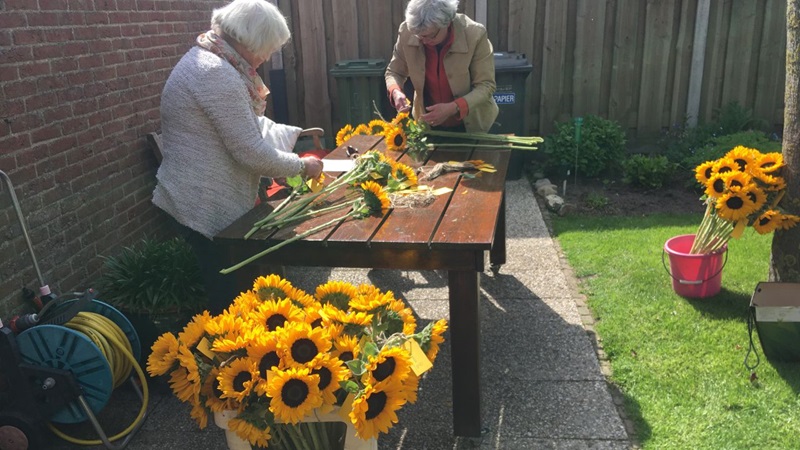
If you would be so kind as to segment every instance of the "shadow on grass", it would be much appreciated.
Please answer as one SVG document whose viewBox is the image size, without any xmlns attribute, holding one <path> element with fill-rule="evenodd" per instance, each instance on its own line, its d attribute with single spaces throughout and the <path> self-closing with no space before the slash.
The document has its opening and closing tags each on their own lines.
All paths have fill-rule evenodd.
<svg viewBox="0 0 800 450">
<path fill-rule="evenodd" d="M 676 215 L 672 214 L 656 214 L 647 217 L 631 216 L 616 216 L 612 217 L 602 216 L 597 217 L 587 216 L 580 216 L 580 220 L 575 220 L 575 217 L 568 217 L 562 218 L 557 216 L 553 216 L 554 232 L 556 235 L 567 232 L 576 231 L 594 230 L 641 229 L 651 228 L 655 226 L 662 227 L 679 227 L 690 226 L 694 227 L 699 226 L 702 219 L 702 215 L 685 214 Z"/>
<path fill-rule="evenodd" d="M 743 324 L 746 323 L 750 301 L 750 296 L 722 288 L 719 294 L 709 298 L 685 298 L 688 304 L 708 318 L 718 320 L 740 320 Z"/>
<path fill-rule="evenodd" d="M 612 384 L 608 384 L 610 388 L 618 398 L 623 398 L 625 403 L 625 411 L 627 415 L 627 419 L 634 423 L 633 438 L 641 445 L 642 445 L 649 441 L 652 435 L 652 429 L 648 422 L 644 419 L 640 405 L 633 396 L 622 391 L 616 386 Z"/>
</svg>

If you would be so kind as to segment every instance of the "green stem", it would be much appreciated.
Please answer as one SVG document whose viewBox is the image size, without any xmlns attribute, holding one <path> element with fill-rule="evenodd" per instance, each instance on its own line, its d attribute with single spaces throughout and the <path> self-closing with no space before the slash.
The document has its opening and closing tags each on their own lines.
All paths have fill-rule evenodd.
<svg viewBox="0 0 800 450">
<path fill-rule="evenodd" d="M 499 147 L 495 144 L 487 144 L 449 143 L 438 143 L 434 145 L 435 148 L 450 147 L 471 147 L 488 148 L 492 148 L 496 149 Z M 518 149 L 523 150 L 537 150 L 539 147 L 516 145 L 504 145 L 500 148 Z"/>
<path fill-rule="evenodd" d="M 335 224 L 351 216 L 353 213 L 351 212 L 345 215 L 308 230 L 305 232 L 295 236 L 267 249 L 235 265 L 225 269 L 220 270 L 220 274 L 228 274 L 266 255 L 287 245 Z"/>
<path fill-rule="evenodd" d="M 543 142 L 542 137 L 510 136 L 485 133 L 474 133 L 452 132 L 436 130 L 427 130 L 422 133 L 426 135 L 445 137 L 449 137 L 465 139 L 472 139 L 484 141 L 521 143 L 526 144 L 534 144 Z"/>
<path fill-rule="evenodd" d="M 290 434 L 292 435 L 293 441 L 297 447 L 307 450 L 312 450 L 312 449 L 297 425 L 290 424 L 286 424 L 287 429 L 288 429 Z"/>
<path fill-rule="evenodd" d="M 279 228 L 287 224 L 295 221 L 338 210 L 350 206 L 360 199 L 356 198 L 352 200 L 348 200 L 344 203 L 334 205 L 329 207 L 316 210 L 310 210 L 298 215 L 276 221 L 265 226 L 270 227 Z"/>
<path fill-rule="evenodd" d="M 305 422 L 304 424 L 310 435 L 315 449 L 324 449 L 331 448 L 326 441 L 326 445 L 322 445 L 321 437 L 318 431 L 318 426 L 323 422 Z"/>
</svg>

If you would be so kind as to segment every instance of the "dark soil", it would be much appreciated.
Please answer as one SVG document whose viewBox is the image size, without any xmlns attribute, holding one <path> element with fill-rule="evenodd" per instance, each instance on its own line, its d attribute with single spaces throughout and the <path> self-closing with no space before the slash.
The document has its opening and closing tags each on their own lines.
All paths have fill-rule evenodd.
<svg viewBox="0 0 800 450">
<path fill-rule="evenodd" d="M 638 216 L 659 213 L 677 214 L 700 213 L 704 212 L 704 207 L 699 198 L 701 194 L 681 186 L 677 183 L 658 189 L 648 190 L 631 186 L 620 181 L 602 182 L 598 180 L 586 180 L 570 178 L 567 182 L 565 196 L 563 189 L 563 180 L 549 180 L 558 187 L 558 195 L 565 199 L 565 214 L 596 215 L 629 215 Z"/>
</svg>

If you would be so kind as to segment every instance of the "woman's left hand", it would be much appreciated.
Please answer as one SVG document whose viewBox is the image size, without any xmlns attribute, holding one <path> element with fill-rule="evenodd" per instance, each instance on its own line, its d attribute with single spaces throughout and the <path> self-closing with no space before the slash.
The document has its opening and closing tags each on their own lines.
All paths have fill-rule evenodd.
<svg viewBox="0 0 800 450">
<path fill-rule="evenodd" d="M 458 111 L 455 101 L 448 103 L 442 103 L 430 106 L 426 108 L 428 112 L 420 117 L 421 120 L 433 126 L 438 126 L 440 125 L 449 118 L 455 115 Z"/>
</svg>

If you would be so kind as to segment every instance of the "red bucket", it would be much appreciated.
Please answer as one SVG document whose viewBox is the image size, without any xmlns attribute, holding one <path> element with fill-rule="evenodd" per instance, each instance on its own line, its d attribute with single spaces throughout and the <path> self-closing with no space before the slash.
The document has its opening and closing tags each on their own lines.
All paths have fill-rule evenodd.
<svg viewBox="0 0 800 450">
<path fill-rule="evenodd" d="M 722 270 L 727 261 L 727 244 L 718 250 L 708 254 L 693 254 L 689 253 L 693 244 L 695 234 L 677 236 L 667 240 L 664 246 L 664 250 L 669 256 L 669 267 L 668 272 L 672 278 L 672 285 L 675 292 L 682 297 L 695 298 L 704 298 L 714 296 L 720 291 Z M 666 266 L 662 252 L 662 263 Z"/>
</svg>

